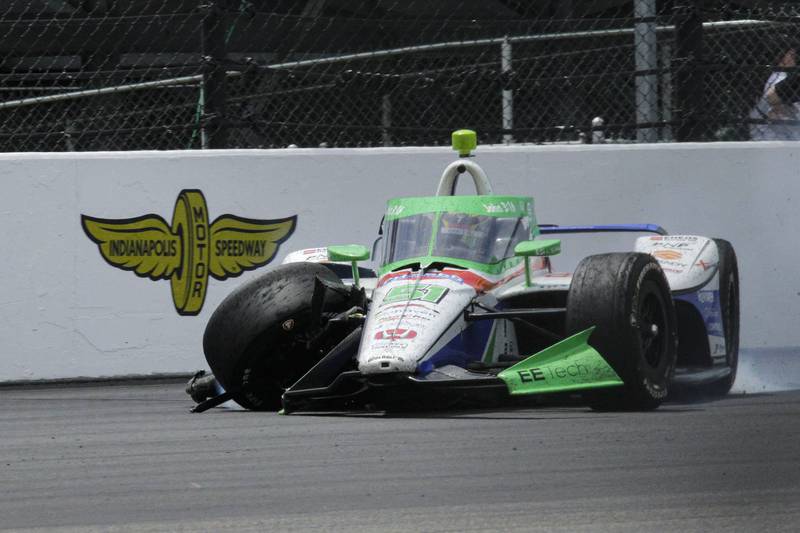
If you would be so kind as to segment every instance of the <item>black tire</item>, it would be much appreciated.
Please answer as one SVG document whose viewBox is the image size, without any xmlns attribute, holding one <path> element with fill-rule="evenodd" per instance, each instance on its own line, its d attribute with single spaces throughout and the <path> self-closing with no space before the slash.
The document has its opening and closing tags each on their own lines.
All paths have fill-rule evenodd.
<svg viewBox="0 0 800 533">
<path fill-rule="evenodd" d="M 668 283 L 658 262 L 651 255 L 639 253 L 611 253 L 586 257 L 579 264 L 574 274 L 567 298 L 566 330 L 569 335 L 596 326 L 588 342 L 609 362 L 625 384 L 623 387 L 609 389 L 590 395 L 590 403 L 593 408 L 605 410 L 649 410 L 657 408 L 667 396 L 669 383 L 674 371 L 677 355 L 676 315 Z"/>
<path fill-rule="evenodd" d="M 739 306 L 739 288 L 738 265 L 736 254 L 732 246 L 728 241 L 721 239 L 714 239 L 717 246 L 719 257 L 718 273 L 719 281 L 719 295 L 722 321 L 726 347 L 726 361 L 731 370 L 730 375 L 708 385 L 706 389 L 709 393 L 721 396 L 727 394 L 735 381 L 738 365 L 740 315 Z"/>
<path fill-rule="evenodd" d="M 291 263 L 276 267 L 262 276 L 243 285 L 227 296 L 211 316 L 205 330 L 203 344 L 206 359 L 215 376 L 226 391 L 232 391 L 236 402 L 246 408 L 256 410 L 270 410 L 279 408 L 282 393 L 318 361 L 326 348 L 315 343 L 308 347 L 306 341 L 319 325 L 311 323 L 311 303 L 316 278 L 341 284 L 341 280 L 326 267 L 312 263 Z M 344 305 L 346 297 L 344 289 L 341 294 L 328 292 L 325 310 L 333 310 Z M 341 339 L 330 339 L 333 345 Z"/>
</svg>

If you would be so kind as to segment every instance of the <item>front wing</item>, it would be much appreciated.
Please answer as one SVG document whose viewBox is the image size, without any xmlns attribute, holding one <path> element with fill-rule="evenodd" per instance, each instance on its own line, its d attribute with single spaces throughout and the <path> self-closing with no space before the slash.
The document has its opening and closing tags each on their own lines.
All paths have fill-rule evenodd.
<svg viewBox="0 0 800 533">
<path fill-rule="evenodd" d="M 512 396 L 575 392 L 623 385 L 622 380 L 600 354 L 586 343 L 594 328 L 590 328 L 557 343 L 497 373 L 478 372 L 451 365 L 440 367 L 424 375 L 408 374 L 389 374 L 365 375 L 356 370 L 341 372 L 326 386 L 310 386 L 319 383 L 318 375 L 331 375 L 331 367 L 342 363 L 342 355 L 333 351 L 330 358 L 326 356 L 307 374 L 283 394 L 283 414 L 301 410 L 323 408 L 327 405 L 346 405 L 372 393 L 390 391 L 397 399 L 409 394 L 443 391 L 488 391 L 503 392 Z"/>
</svg>

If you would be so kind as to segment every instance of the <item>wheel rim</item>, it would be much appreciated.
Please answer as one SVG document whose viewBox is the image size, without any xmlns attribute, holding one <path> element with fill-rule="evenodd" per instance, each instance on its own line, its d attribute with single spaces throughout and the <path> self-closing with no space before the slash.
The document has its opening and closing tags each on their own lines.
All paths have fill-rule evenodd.
<svg viewBox="0 0 800 533">
<path fill-rule="evenodd" d="M 651 368 L 657 368 L 666 356 L 667 344 L 667 325 L 663 305 L 659 297 L 651 292 L 645 295 L 641 304 L 639 320 L 640 326 L 640 339 L 644 358 Z"/>
<path fill-rule="evenodd" d="M 297 344 L 304 344 L 304 337 L 283 331 L 278 331 L 270 336 L 271 342 L 252 354 L 242 370 L 248 374 L 243 385 L 242 393 L 252 403 L 260 407 L 273 407 L 279 403 L 281 394 L 304 374 L 306 370 L 312 366 L 313 362 L 304 360 L 307 357 L 311 358 L 311 352 L 307 350 L 297 354 Z"/>
</svg>

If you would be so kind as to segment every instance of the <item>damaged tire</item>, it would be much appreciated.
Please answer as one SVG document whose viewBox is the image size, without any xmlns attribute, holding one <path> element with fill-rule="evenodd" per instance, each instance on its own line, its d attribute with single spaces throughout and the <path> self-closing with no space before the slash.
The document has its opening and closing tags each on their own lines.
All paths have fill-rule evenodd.
<svg viewBox="0 0 800 533">
<path fill-rule="evenodd" d="M 276 267 L 262 276 L 242 285 L 225 298 L 209 319 L 203 338 L 203 346 L 206 359 L 216 378 L 225 390 L 231 392 L 235 401 L 245 408 L 255 410 L 277 410 L 280 406 L 282 393 L 318 361 L 340 339 L 322 335 L 322 325 L 312 319 L 312 299 L 317 278 L 335 288 L 327 291 L 323 312 L 342 311 L 347 303 L 349 290 L 331 270 L 316 263 L 291 263 Z"/>
</svg>

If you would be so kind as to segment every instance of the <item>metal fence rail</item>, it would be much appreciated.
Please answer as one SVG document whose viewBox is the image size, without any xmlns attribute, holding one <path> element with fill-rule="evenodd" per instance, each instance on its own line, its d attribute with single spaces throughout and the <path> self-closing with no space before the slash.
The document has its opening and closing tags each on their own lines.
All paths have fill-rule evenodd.
<svg viewBox="0 0 800 533">
<path fill-rule="evenodd" d="M 253 2 L 242 0 L 9 0 L 0 12 L 0 151 L 173 149 L 320 146 L 430 145 L 445 142 L 449 131 L 463 126 L 477 129 L 485 142 L 644 142 L 760 139 L 778 136 L 791 138 L 800 127 L 791 102 L 773 109 L 762 99 L 767 83 L 794 72 L 799 9 L 791 2 L 616 0 L 514 2 L 510 0 L 407 2 L 336 0 Z"/>
</svg>

